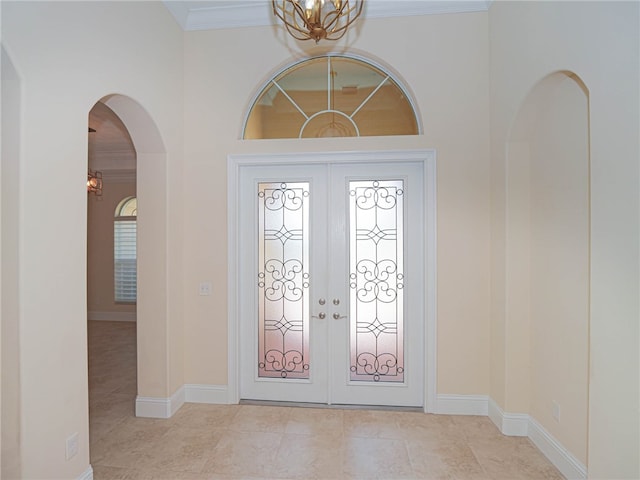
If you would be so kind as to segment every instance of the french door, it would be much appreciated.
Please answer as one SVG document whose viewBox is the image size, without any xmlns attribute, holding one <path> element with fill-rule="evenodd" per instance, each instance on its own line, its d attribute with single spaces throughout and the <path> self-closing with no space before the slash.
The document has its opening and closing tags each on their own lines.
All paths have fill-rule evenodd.
<svg viewBox="0 0 640 480">
<path fill-rule="evenodd" d="M 240 167 L 238 182 L 238 291 L 240 398 L 283 401 L 343 404 L 422 406 L 424 402 L 425 335 L 424 208 L 425 202 L 423 162 L 401 162 L 288 164 L 284 165 L 251 165 Z"/>
</svg>

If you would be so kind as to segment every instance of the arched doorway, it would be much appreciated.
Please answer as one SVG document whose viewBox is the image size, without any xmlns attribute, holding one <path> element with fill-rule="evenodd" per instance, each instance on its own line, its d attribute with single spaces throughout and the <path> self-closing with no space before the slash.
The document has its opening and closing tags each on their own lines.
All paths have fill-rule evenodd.
<svg viewBox="0 0 640 480">
<path fill-rule="evenodd" d="M 167 195 L 166 178 L 166 150 L 155 122 L 141 104 L 129 97 L 122 95 L 107 95 L 96 104 L 101 109 L 108 109 L 118 118 L 129 137 L 131 145 L 135 152 L 135 175 L 133 195 L 137 198 L 141 213 L 137 220 L 137 295 L 135 312 L 136 324 L 137 380 L 136 384 L 135 411 L 136 416 L 167 417 L 173 413 L 162 405 L 158 409 L 157 402 L 145 402 L 146 399 L 168 398 L 171 394 L 168 376 L 168 361 L 167 322 L 167 228 L 166 199 Z M 112 173 L 112 177 L 127 177 L 126 158 L 120 158 L 121 164 L 116 161 L 118 173 Z M 113 235 L 113 209 L 109 209 L 112 220 L 108 235 Z M 132 193 L 123 191 L 121 200 Z"/>
<path fill-rule="evenodd" d="M 117 423 L 134 412 L 137 389 L 136 333 L 136 245 L 135 222 L 118 220 L 123 219 L 120 207 L 124 200 L 136 197 L 136 152 L 127 128 L 119 117 L 100 100 L 89 111 L 88 146 L 87 215 L 87 311 L 89 395 L 89 421 L 91 446 Z M 134 256 L 126 261 L 119 257 Z"/>
</svg>

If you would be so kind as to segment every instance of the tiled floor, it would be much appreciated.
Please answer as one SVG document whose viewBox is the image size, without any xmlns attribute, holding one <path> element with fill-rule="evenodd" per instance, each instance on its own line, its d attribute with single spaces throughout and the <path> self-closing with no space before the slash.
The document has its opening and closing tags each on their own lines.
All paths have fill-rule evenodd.
<svg viewBox="0 0 640 480">
<path fill-rule="evenodd" d="M 135 324 L 121 322 L 89 322 L 90 426 L 91 461 L 95 480 L 112 479 L 337 479 L 341 478 L 380 479 L 563 479 L 561 475 L 527 439 L 502 436 L 487 417 L 428 415 L 420 413 L 372 410 L 303 408 L 274 406 L 185 404 L 170 420 L 134 418 L 134 402 L 136 390 L 135 353 Z"/>
</svg>

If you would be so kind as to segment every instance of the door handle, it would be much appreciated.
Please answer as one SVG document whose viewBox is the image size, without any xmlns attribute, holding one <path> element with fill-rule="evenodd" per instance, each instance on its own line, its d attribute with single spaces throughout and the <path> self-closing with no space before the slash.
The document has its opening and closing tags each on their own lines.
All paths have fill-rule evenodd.
<svg viewBox="0 0 640 480">
<path fill-rule="evenodd" d="M 336 320 L 340 319 L 347 318 L 347 316 L 342 316 L 338 313 L 337 312 L 333 314 L 332 317 Z"/>
<path fill-rule="evenodd" d="M 317 316 L 313 315 L 312 314 L 312 318 L 316 318 L 322 320 L 326 318 L 326 314 L 324 312 L 320 312 Z"/>
</svg>

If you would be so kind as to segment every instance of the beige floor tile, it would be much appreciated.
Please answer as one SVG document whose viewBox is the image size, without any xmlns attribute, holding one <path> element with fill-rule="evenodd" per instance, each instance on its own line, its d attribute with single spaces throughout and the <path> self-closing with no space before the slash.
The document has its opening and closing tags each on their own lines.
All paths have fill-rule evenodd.
<svg viewBox="0 0 640 480">
<path fill-rule="evenodd" d="M 469 444 L 471 449 L 483 468 L 492 478 L 501 479 L 513 479 L 560 480 L 564 477 L 560 473 L 526 437 L 503 437 L 499 439 L 489 439 L 484 441 L 480 439 L 473 439 Z"/>
<path fill-rule="evenodd" d="M 220 430 L 185 427 L 181 425 L 176 425 L 171 427 L 159 440 L 157 449 L 154 453 L 154 460 L 150 467 L 156 470 L 200 473 L 208 460 L 213 457 L 214 450 L 224 432 Z"/>
<path fill-rule="evenodd" d="M 92 465 L 94 479 L 105 480 L 136 480 L 140 478 L 141 472 L 131 469 L 127 469 L 119 467 L 115 467 L 100 465 Z"/>
<path fill-rule="evenodd" d="M 451 417 L 455 425 L 462 429 L 467 439 L 471 440 L 476 439 L 480 439 L 484 441 L 494 439 L 498 439 L 504 437 L 495 425 L 488 417 L 480 416 L 474 416 L 458 415 Z"/>
<path fill-rule="evenodd" d="M 292 408 L 288 407 L 270 406 L 241 405 L 236 414 L 231 421 L 228 427 L 230 430 L 242 432 L 260 432 L 283 433 L 287 425 Z"/>
<path fill-rule="evenodd" d="M 343 443 L 341 437 L 334 435 L 307 435 L 285 434 L 282 438 L 277 454 L 273 462 L 268 468 L 266 473 L 275 478 L 298 479 L 328 479 L 339 478 L 342 474 L 342 463 Z"/>
<path fill-rule="evenodd" d="M 413 440 L 425 443 L 429 442 L 435 445 L 443 443 L 460 442 L 466 442 L 467 438 L 462 428 L 454 422 L 451 416 L 414 413 L 407 413 L 397 419 L 398 424 L 398 428 L 402 435 L 402 437 L 408 441 Z"/>
<path fill-rule="evenodd" d="M 110 422 L 115 423 L 124 418 L 132 418 L 135 414 L 135 396 L 130 394 L 115 394 L 111 393 L 95 397 L 93 402 L 89 406 L 89 413 L 92 419 L 96 421 Z"/>
<path fill-rule="evenodd" d="M 250 431 L 252 432 L 243 432 L 227 430 L 221 437 L 216 446 L 211 457 L 204 466 L 202 472 L 232 475 L 244 475 L 268 478 L 271 467 L 275 460 L 282 437 L 281 433 L 273 433 Z"/>
<path fill-rule="evenodd" d="M 489 480 L 489 477 L 480 464 L 467 444 L 459 441 L 427 443 L 408 441 L 407 446 L 412 467 L 417 477 L 422 478 L 464 479 L 473 480 Z"/>
<path fill-rule="evenodd" d="M 548 480 L 560 480 L 562 476 L 527 438 L 504 437 L 487 417 L 431 415 L 415 412 L 319 408 L 304 408 L 246 405 L 211 405 L 187 403 L 170 419 L 148 419 L 134 417 L 136 385 L 135 324 L 123 322 L 89 322 L 89 358 L 90 454 L 95 480 L 194 480 L 349 479 Z"/>
<path fill-rule="evenodd" d="M 399 439 L 403 438 L 402 433 L 399 428 L 397 417 L 403 415 L 395 412 L 380 410 L 344 410 L 344 432 L 345 436 L 350 436 L 368 438 L 378 438 Z"/>
<path fill-rule="evenodd" d="M 126 468 L 148 468 L 156 459 L 157 452 L 160 446 L 160 438 L 168 431 L 170 427 L 154 422 L 147 422 L 143 419 L 133 419 L 136 421 L 124 421 L 108 435 L 91 445 L 91 463 L 97 465 Z"/>
<path fill-rule="evenodd" d="M 242 407 L 238 405 L 217 405 L 205 404 L 185 403 L 171 419 L 168 419 L 171 424 L 178 424 L 185 427 L 209 429 L 223 429 L 229 427 L 233 420 Z"/>
<path fill-rule="evenodd" d="M 285 428 L 285 432 L 291 434 L 316 435 L 331 436 L 342 437 L 344 428 L 344 419 L 343 410 L 339 409 L 309 408 L 292 408 Z"/>
<path fill-rule="evenodd" d="M 415 475 L 411 466 L 406 446 L 403 440 L 379 438 L 344 437 L 343 472 L 344 478 L 373 479 L 413 479 Z"/>
</svg>

